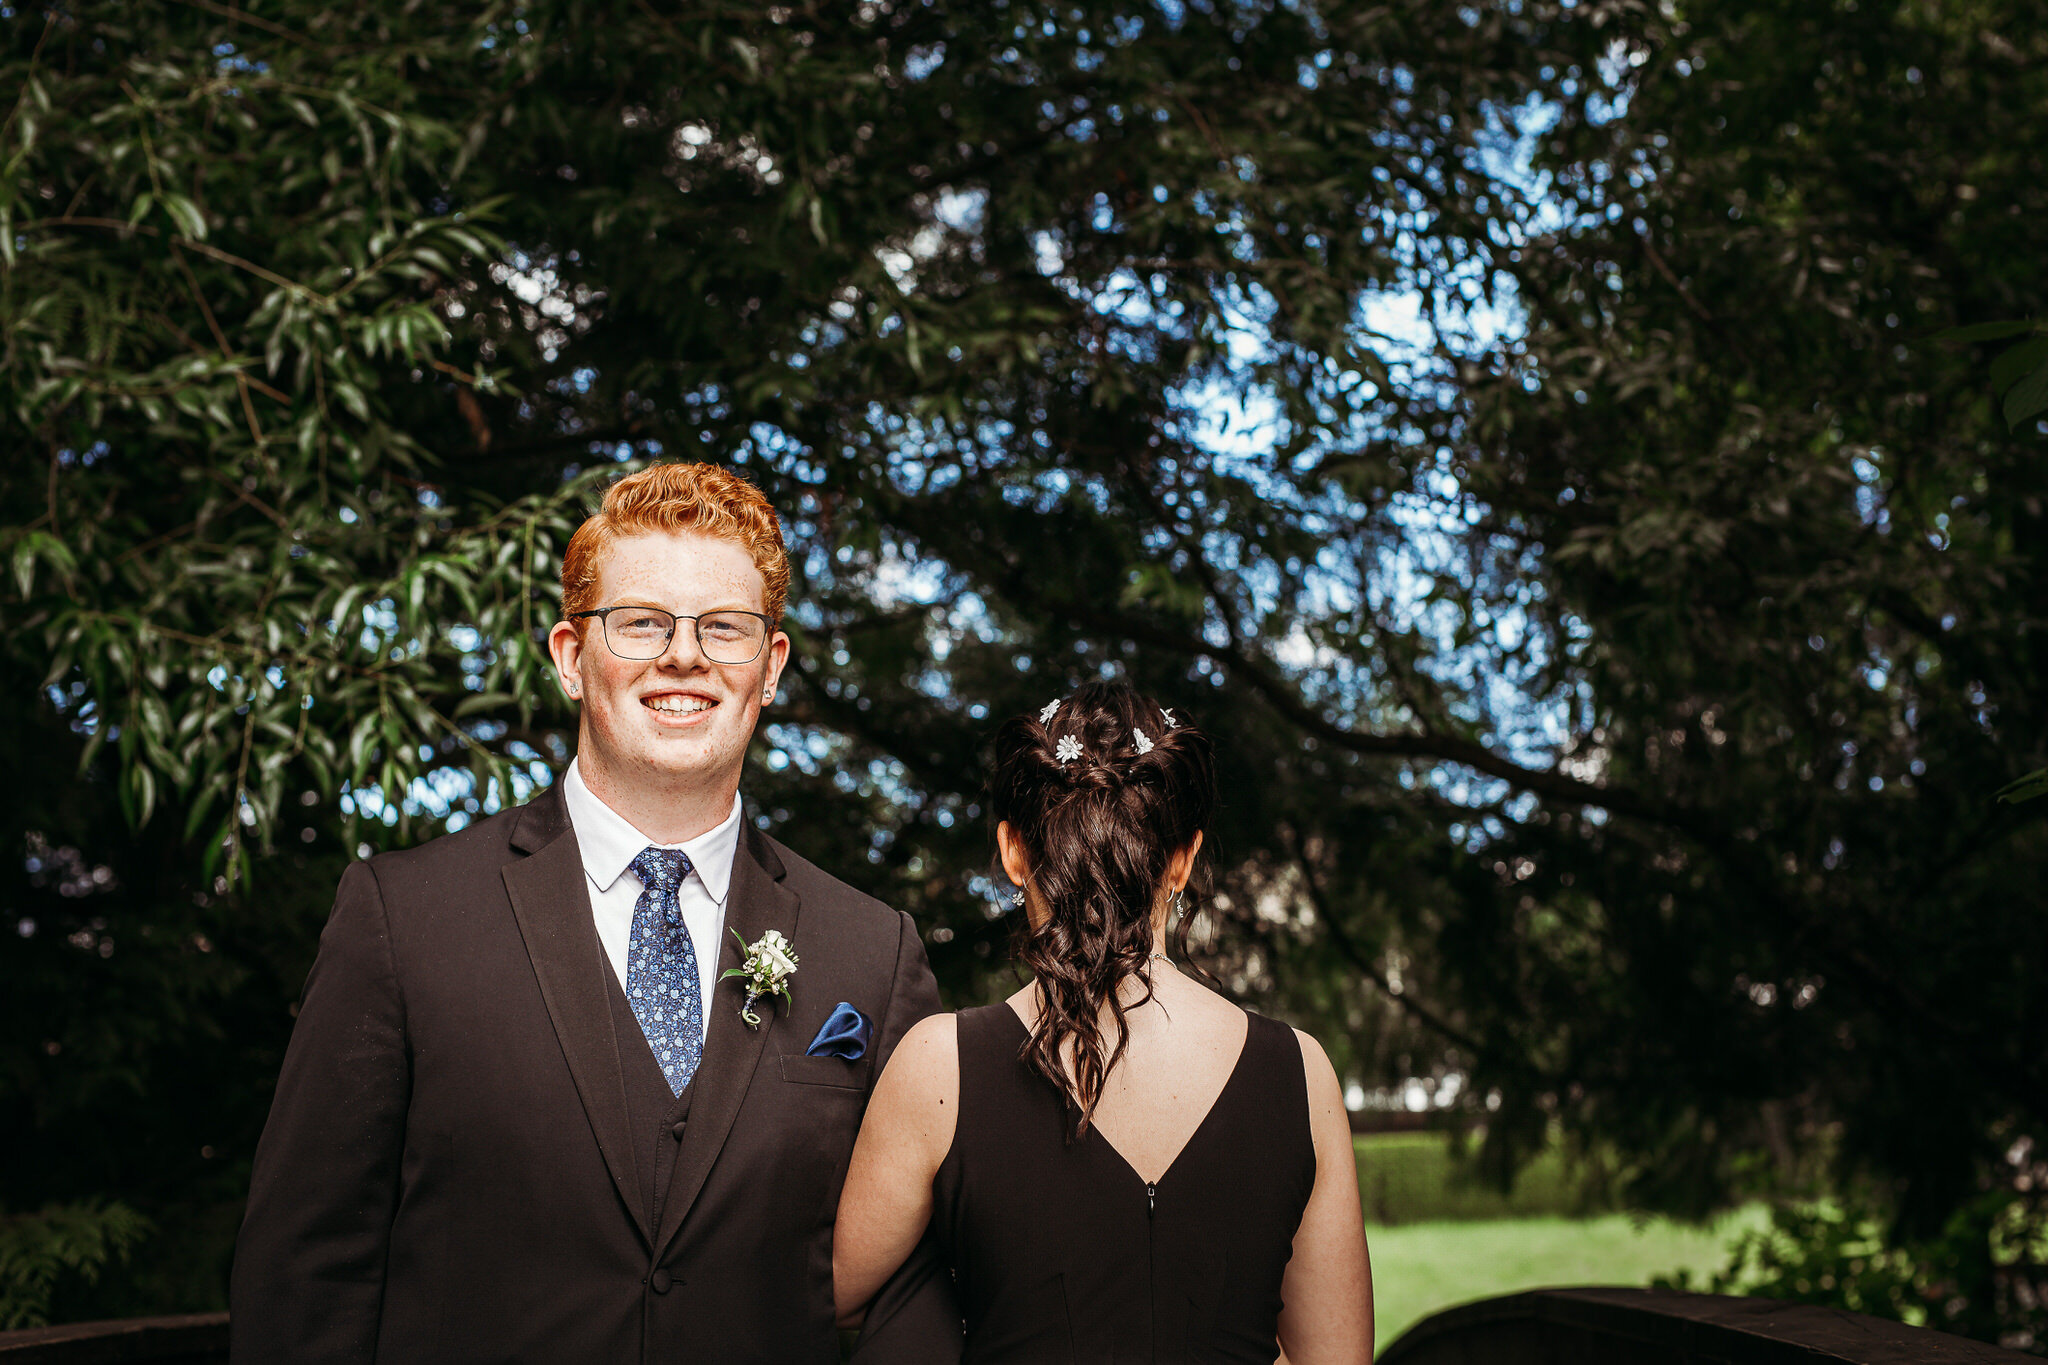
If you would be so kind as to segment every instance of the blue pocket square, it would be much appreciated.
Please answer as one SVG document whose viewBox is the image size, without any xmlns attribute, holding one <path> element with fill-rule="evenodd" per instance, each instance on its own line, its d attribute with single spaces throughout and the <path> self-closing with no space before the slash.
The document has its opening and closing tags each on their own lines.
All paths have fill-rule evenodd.
<svg viewBox="0 0 2048 1365">
<path fill-rule="evenodd" d="M 831 1056 L 853 1061 L 864 1056 L 873 1033 L 873 1022 L 848 1002 L 840 1002 L 807 1049 L 806 1056 Z"/>
</svg>

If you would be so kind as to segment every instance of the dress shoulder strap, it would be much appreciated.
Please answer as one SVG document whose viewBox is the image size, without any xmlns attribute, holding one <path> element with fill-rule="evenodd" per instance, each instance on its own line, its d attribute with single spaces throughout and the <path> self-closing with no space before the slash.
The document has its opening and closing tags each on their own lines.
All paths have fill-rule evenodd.
<svg viewBox="0 0 2048 1365">
<path fill-rule="evenodd" d="M 1020 1024 L 1011 1008 L 1004 1002 L 964 1009 L 957 1013 L 957 1042 L 963 1088 L 971 1069 L 978 1080 L 985 1080 L 1005 1062 L 1015 1060 Z"/>
<path fill-rule="evenodd" d="M 1311 1184 L 1314 1170 L 1313 1138 L 1308 1107 L 1306 1079 L 1300 1041 L 1290 1025 L 1247 1010 L 1248 1022 L 1239 1095 L 1225 1126 L 1241 1129 L 1246 1136 L 1258 1132 L 1261 1145 L 1277 1159 L 1284 1154 L 1306 1158 Z"/>
<path fill-rule="evenodd" d="M 1291 1095 L 1298 1095 L 1304 1107 L 1306 1103 L 1306 1081 L 1300 1041 L 1292 1027 L 1278 1020 L 1247 1010 L 1248 1024 L 1246 1047 L 1257 1050 L 1248 1052 L 1247 1060 L 1256 1064 L 1261 1072 L 1273 1072 L 1275 1081 Z"/>
<path fill-rule="evenodd" d="M 1017 1056 L 1023 1029 L 1009 1005 L 1001 1002 L 957 1012 L 959 1107 L 956 1114 L 956 1151 L 969 1152 L 991 1141 L 999 1141 L 1020 1102 L 1028 1102 L 1028 1094 L 1020 1093 Z"/>
</svg>

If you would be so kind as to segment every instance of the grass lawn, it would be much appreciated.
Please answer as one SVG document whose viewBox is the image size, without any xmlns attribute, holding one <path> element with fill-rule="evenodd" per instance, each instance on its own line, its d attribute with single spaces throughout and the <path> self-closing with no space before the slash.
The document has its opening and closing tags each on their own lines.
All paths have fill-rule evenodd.
<svg viewBox="0 0 2048 1365">
<path fill-rule="evenodd" d="M 1658 1220 L 1639 1222 L 1624 1213 L 1579 1220 L 1555 1216 L 1484 1221 L 1444 1221 L 1368 1227 L 1375 1293 L 1377 1343 L 1383 1347 L 1420 1319 L 1454 1304 L 1531 1288 L 1589 1284 L 1644 1285 L 1653 1277 L 1687 1269 L 1699 1277 L 1720 1269 L 1727 1263 L 1729 1246 L 1741 1230 L 1761 1224 L 1764 1213 L 1760 1209 L 1737 1212 L 1710 1227 L 1694 1227 Z"/>
<path fill-rule="evenodd" d="M 1519 1174 L 1511 1191 L 1504 1193 L 1471 1177 L 1454 1161 L 1443 1134 L 1407 1133 L 1355 1138 L 1361 1194 L 1368 1222 L 1387 1225 L 1454 1220 L 1486 1221 L 1547 1216 L 1581 1216 L 1611 1211 L 1593 1206 L 1578 1175 L 1555 1147 L 1536 1156 Z"/>
<path fill-rule="evenodd" d="M 1594 1284 L 1639 1285 L 1683 1269 L 1701 1278 L 1726 1266 L 1736 1236 L 1767 1221 L 1762 1208 L 1739 1211 L 1706 1228 L 1612 1212 L 1589 1198 L 1582 1179 L 1555 1148 L 1536 1157 L 1506 1194 L 1475 1181 L 1453 1160 L 1441 1134 L 1413 1133 L 1359 1138 L 1356 1148 L 1374 1272 L 1377 1342 L 1383 1347 L 1420 1319 L 1454 1304 L 1539 1287 Z"/>
</svg>

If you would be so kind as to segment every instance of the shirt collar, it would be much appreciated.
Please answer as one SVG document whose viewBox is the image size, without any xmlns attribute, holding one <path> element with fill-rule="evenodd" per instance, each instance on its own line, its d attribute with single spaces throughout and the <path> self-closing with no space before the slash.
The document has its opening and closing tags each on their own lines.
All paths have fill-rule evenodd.
<svg viewBox="0 0 2048 1365">
<path fill-rule="evenodd" d="M 728 817 L 708 832 L 678 844 L 656 844 L 590 790 L 581 776 L 577 762 L 572 760 L 562 780 L 563 795 L 586 873 L 600 891 L 608 891 L 639 854 L 649 846 L 680 849 L 688 856 L 695 874 L 712 900 L 722 906 L 728 895 L 740 831 L 742 805 L 737 791 Z"/>
</svg>

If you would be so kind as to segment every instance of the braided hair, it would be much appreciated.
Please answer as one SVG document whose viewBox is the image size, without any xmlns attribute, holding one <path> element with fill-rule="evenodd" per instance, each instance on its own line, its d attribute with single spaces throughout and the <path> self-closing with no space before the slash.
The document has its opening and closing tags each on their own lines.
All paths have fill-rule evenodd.
<svg viewBox="0 0 2048 1365">
<path fill-rule="evenodd" d="M 1021 1059 L 1059 1088 L 1077 1112 L 1076 1135 L 1085 1132 L 1108 1077 L 1128 1045 L 1127 1011 L 1151 999 L 1152 921 L 1172 857 L 1206 831 L 1216 797 L 1211 741 L 1205 734 L 1123 683 L 1094 682 L 1039 713 L 1008 720 L 995 736 L 990 782 L 991 818 L 1010 824 L 1030 858 L 1030 885 L 1045 912 L 1037 925 L 1023 924 L 1015 957 L 1035 975 L 1042 1005 Z M 1144 994 L 1127 1006 L 1118 994 L 1127 977 L 1140 981 Z M 1206 865 L 1199 857 L 1189 887 L 1198 894 L 1206 882 Z M 1189 916 L 1183 915 L 1177 936 L 1184 951 Z M 1070 1049 L 1071 1070 L 1061 1060 Z"/>
</svg>

